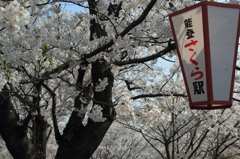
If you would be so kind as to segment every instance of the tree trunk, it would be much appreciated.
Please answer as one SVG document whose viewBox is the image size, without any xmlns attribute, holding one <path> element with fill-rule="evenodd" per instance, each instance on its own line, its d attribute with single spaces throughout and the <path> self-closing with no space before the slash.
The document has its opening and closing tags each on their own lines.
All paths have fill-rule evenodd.
<svg viewBox="0 0 240 159">
<path fill-rule="evenodd" d="M 38 115 L 39 116 L 35 116 L 33 120 L 33 128 L 32 126 L 33 132 L 32 142 L 33 144 L 35 149 L 38 153 L 38 157 L 42 159 L 45 159 L 46 157 L 46 153 L 47 137 L 47 129 L 49 126 L 49 124 L 44 120 L 42 116 Z"/>
<path fill-rule="evenodd" d="M 78 136 L 78 138 L 70 143 L 68 142 L 60 142 L 58 150 L 56 157 L 56 159 L 64 159 L 68 158 L 75 159 L 89 159 L 92 155 L 101 142 L 106 132 L 110 126 L 112 122 L 107 120 L 108 121 L 106 121 L 102 123 L 98 123 L 91 121 L 89 121 L 88 125 L 85 127 L 83 131 L 82 131 L 78 134 L 74 134 L 74 136 Z"/>
<path fill-rule="evenodd" d="M 90 118 L 86 126 L 83 126 L 79 117 L 73 112 L 67 125 L 63 135 L 59 143 L 59 147 L 57 152 L 56 159 L 64 159 L 68 158 L 75 159 L 89 159 L 97 148 L 101 142 L 112 123 L 115 117 L 115 113 L 114 109 L 112 105 L 112 94 L 113 80 L 114 82 L 113 76 L 110 65 L 108 64 L 102 59 L 92 63 L 92 67 L 91 74 L 92 76 L 93 90 L 95 90 L 96 83 L 99 83 L 99 79 L 108 78 L 108 84 L 104 90 L 100 92 L 93 92 L 93 100 L 94 98 L 93 104 L 101 105 L 103 109 L 103 116 L 108 119 L 103 122 L 94 122 Z M 98 38 L 102 37 L 107 35 L 105 29 L 100 26 L 94 18 L 90 22 L 90 40 L 94 40 L 93 34 Z M 93 0 L 88 0 L 89 5 L 90 9 L 90 14 L 94 14 L 97 15 L 95 9 L 97 1 Z M 78 108 L 77 103 L 81 104 L 77 97 L 75 101 L 75 107 Z M 82 84 L 81 82 L 78 84 Z"/>
<path fill-rule="evenodd" d="M 114 119 L 115 115 L 113 107 L 111 107 L 112 103 L 112 96 L 113 78 L 113 74 L 112 74 L 109 66 L 104 61 L 100 62 L 98 61 L 92 65 L 92 82 L 97 83 L 99 78 L 102 79 L 105 77 L 108 77 L 108 85 L 103 92 L 94 92 L 94 100 L 106 104 L 102 104 L 96 103 L 103 107 L 103 115 L 108 119 L 104 122 L 94 122 L 90 118 L 86 126 L 80 124 L 76 125 L 73 121 L 75 120 L 77 124 L 80 120 L 81 122 L 80 117 L 76 117 L 73 112 L 71 119 L 68 121 L 71 121 L 71 125 L 67 125 L 68 129 L 64 130 L 63 138 L 59 141 L 59 147 L 57 152 L 56 159 L 64 159 L 68 158 L 75 159 L 89 159 L 100 144 L 108 129 L 112 123 Z"/>
<path fill-rule="evenodd" d="M 1 93 L 0 96 L 0 133 L 2 137 L 6 143 L 6 145 L 13 158 L 18 159 L 42 159 L 39 155 L 37 151 L 35 151 L 35 149 L 31 141 L 27 136 L 27 126 L 29 121 L 31 117 L 29 116 L 23 121 L 21 126 L 18 124 L 19 120 L 18 114 L 16 112 L 11 102 L 9 93 Z"/>
</svg>

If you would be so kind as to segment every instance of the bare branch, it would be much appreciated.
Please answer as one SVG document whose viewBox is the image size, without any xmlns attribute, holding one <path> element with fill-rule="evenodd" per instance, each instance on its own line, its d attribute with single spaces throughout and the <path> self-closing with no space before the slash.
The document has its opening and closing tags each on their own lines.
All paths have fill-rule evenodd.
<svg viewBox="0 0 240 159">
<path fill-rule="evenodd" d="M 58 144 L 59 139 L 60 141 L 61 136 L 58 125 L 56 115 L 56 111 L 55 113 L 56 109 L 56 96 L 55 92 L 50 89 L 52 88 L 50 88 L 45 84 L 43 82 L 42 86 L 51 94 L 52 98 L 52 117 L 54 130 L 55 134 L 55 138 Z"/>
</svg>

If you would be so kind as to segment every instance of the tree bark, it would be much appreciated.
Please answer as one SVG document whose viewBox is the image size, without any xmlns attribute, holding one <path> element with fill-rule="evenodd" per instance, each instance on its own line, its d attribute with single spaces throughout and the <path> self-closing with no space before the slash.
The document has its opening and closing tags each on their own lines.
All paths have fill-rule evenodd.
<svg viewBox="0 0 240 159">
<path fill-rule="evenodd" d="M 32 142 L 35 149 L 38 153 L 38 157 L 42 159 L 45 159 L 46 157 L 46 153 L 47 137 L 47 130 L 49 126 L 49 124 L 43 119 L 45 118 L 39 115 L 37 116 L 35 116 L 33 120 L 33 125 L 32 130 L 33 128 L 33 133 Z"/>
<path fill-rule="evenodd" d="M 78 134 L 72 134 L 75 138 L 75 140 L 71 142 L 66 141 L 64 142 L 60 142 L 58 150 L 56 157 L 56 159 L 64 159 L 68 158 L 75 159 L 89 159 L 92 155 L 101 142 L 105 134 L 112 122 L 108 120 L 102 123 L 97 123 L 90 120 L 85 128 Z"/>
<path fill-rule="evenodd" d="M 23 125 L 19 126 L 17 123 L 19 120 L 18 114 L 16 112 L 11 102 L 10 95 L 9 93 L 1 93 L 0 96 L 0 133 L 2 137 L 6 143 L 6 145 L 13 158 L 18 159 L 42 159 L 39 155 L 38 151 L 35 151 L 35 149 L 31 141 L 27 136 L 27 129 L 28 121 L 25 120 L 25 124 L 23 120 Z M 27 119 L 31 118 L 30 117 L 29 115 L 26 119 Z"/>
<path fill-rule="evenodd" d="M 94 92 L 93 98 L 95 102 L 93 103 L 103 106 L 103 111 L 104 117 L 108 119 L 103 122 L 95 122 L 90 119 L 85 127 L 80 123 L 81 119 L 77 115 L 73 113 L 66 128 L 64 131 L 63 137 L 59 143 L 59 147 L 57 152 L 56 159 L 64 159 L 68 158 L 75 159 L 89 159 L 100 144 L 108 129 L 111 125 L 114 119 L 115 115 L 114 109 L 112 106 L 112 95 L 113 79 L 113 75 L 108 64 L 103 61 L 96 61 L 92 66 L 92 82 L 97 83 L 99 78 L 102 79 L 105 77 L 108 77 L 108 86 L 106 86 L 105 90 L 101 92 Z M 103 103 L 99 104 L 98 102 Z"/>
</svg>

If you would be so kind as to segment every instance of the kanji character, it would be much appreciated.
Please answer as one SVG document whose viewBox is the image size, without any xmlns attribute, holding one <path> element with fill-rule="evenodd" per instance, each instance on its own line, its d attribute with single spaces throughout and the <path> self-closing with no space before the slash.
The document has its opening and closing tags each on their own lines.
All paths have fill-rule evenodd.
<svg viewBox="0 0 240 159">
<path fill-rule="evenodd" d="M 193 27 L 192 22 L 192 18 L 189 18 L 184 20 L 185 28 Z"/>
<path fill-rule="evenodd" d="M 196 33 L 192 30 L 194 29 L 187 29 L 186 35 L 188 36 L 187 39 L 193 38 L 194 37 L 193 34 Z"/>
<path fill-rule="evenodd" d="M 197 94 L 204 94 L 205 93 L 203 89 L 204 82 L 202 81 L 195 81 L 197 82 L 193 82 L 194 91 L 194 95 Z"/>
</svg>

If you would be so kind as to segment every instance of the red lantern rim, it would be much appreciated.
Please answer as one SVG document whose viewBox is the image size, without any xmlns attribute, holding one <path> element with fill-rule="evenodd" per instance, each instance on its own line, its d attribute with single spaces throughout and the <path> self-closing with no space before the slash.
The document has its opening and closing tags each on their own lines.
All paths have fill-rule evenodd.
<svg viewBox="0 0 240 159">
<path fill-rule="evenodd" d="M 198 7 L 200 6 L 207 5 L 222 7 L 231 8 L 238 8 L 239 10 L 240 6 L 240 5 L 234 4 L 221 3 L 217 2 L 203 1 L 199 3 L 198 3 L 183 9 L 170 14 L 169 13 L 169 17 L 173 17 L 174 16 L 188 11 Z"/>
<path fill-rule="evenodd" d="M 197 102 L 191 103 L 189 104 L 191 109 L 204 109 L 202 110 L 206 109 L 210 110 L 213 109 L 217 109 L 230 108 L 232 105 L 232 101 L 209 101 L 205 102 Z"/>
</svg>

